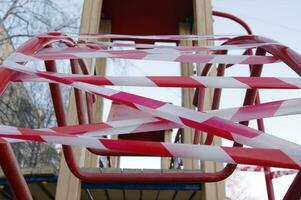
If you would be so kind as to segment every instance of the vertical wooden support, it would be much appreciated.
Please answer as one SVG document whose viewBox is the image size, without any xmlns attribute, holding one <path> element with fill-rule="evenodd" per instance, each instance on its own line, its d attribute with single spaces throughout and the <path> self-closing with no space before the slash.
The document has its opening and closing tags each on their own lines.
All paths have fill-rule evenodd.
<svg viewBox="0 0 301 200">
<path fill-rule="evenodd" d="M 64 159 L 63 158 L 61 162 L 56 194 L 56 200 L 79 200 L 81 196 L 81 184 L 80 180 L 73 176 L 68 168 Z M 82 15 L 80 32 L 85 33 L 98 33 L 100 28 L 101 12 L 102 4 L 102 0 L 85 0 L 84 2 Z M 78 148 L 74 148 L 74 155 L 76 155 L 76 159 L 80 167 L 96 167 L 97 163 L 97 156 L 93 155 L 82 148 L 76 147 Z M 73 90 L 70 95 L 70 100 L 67 119 L 68 125 L 78 124 L 74 95 Z M 101 108 L 97 111 L 101 112 Z"/>
<path fill-rule="evenodd" d="M 161 158 L 161 169 L 169 169 L 170 165 L 170 162 L 171 158 Z M 166 142 L 171 143 L 172 141 L 172 130 L 165 130 L 164 133 L 164 142 Z"/>
<path fill-rule="evenodd" d="M 58 181 L 56 191 L 56 200 L 79 200 L 81 195 L 81 184 L 80 180 L 75 177 L 70 171 L 66 163 L 63 154 L 62 156 Z M 75 105 L 74 101 L 74 92 L 72 91 L 70 95 L 70 102 L 68 110 L 68 115 L 67 117 L 68 125 L 74 125 L 78 123 L 77 118 L 77 114 Z M 75 147 L 74 149 L 73 147 L 74 154 L 78 163 L 79 166 L 83 167 L 84 163 L 83 164 L 84 149 L 79 147 Z"/>
<path fill-rule="evenodd" d="M 194 0 L 194 33 L 200 35 L 208 35 L 213 34 L 213 26 L 212 9 L 211 0 Z M 218 200 L 226 199 L 225 194 L 225 185 L 224 180 L 220 182 L 212 183 L 206 183 L 203 192 L 203 199 L 207 199 Z M 206 161 L 201 163 L 202 171 L 207 172 L 213 172 L 222 169 L 223 165 L 220 163 Z M 213 97 L 213 89 L 206 89 L 205 98 L 206 96 L 204 108 L 210 110 Z M 199 41 L 198 44 L 201 45 L 213 45 L 213 41 Z M 217 137 L 214 141 L 214 145 L 221 145 L 221 139 Z M 204 66 L 205 65 L 197 65 L 197 72 L 199 73 Z M 212 70 L 210 75 L 214 76 L 216 74 L 216 70 Z"/>
<path fill-rule="evenodd" d="M 190 88 L 185 88 L 183 89 L 182 90 L 182 106 L 186 107 L 187 108 L 194 109 L 196 108 L 192 105 L 194 93 L 194 89 Z M 181 63 L 181 75 L 184 76 L 193 76 L 193 73 L 194 67 L 192 63 Z M 184 159 L 183 162 L 184 169 L 198 169 L 200 168 L 199 161 L 190 159 Z M 184 143 L 191 144 L 193 143 L 194 131 L 193 129 L 189 128 L 184 128 L 184 133 L 183 135 L 184 139 Z M 179 34 L 182 35 L 188 35 L 192 34 L 191 31 L 191 24 L 187 23 L 180 23 L 179 26 Z M 186 40 L 184 41 L 180 41 L 180 45 L 183 46 L 192 46 L 192 41 Z"/>
</svg>

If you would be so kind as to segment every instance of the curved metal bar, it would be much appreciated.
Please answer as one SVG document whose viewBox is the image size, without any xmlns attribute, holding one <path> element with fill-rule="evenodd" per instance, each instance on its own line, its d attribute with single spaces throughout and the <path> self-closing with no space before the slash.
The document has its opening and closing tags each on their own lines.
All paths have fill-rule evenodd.
<svg viewBox="0 0 301 200">
<path fill-rule="evenodd" d="M 253 34 L 251 29 L 246 22 L 237 17 L 227 13 L 217 11 L 213 11 L 213 15 L 225 18 L 227 18 L 234 21 L 242 26 L 246 31 L 249 35 L 252 35 Z M 273 200 L 275 199 L 273 185 L 272 180 L 269 174 L 265 174 L 266 187 L 267 191 L 268 198 L 269 200 Z M 263 119 L 257 119 L 258 129 L 264 132 L 264 126 Z M 214 136 L 212 135 L 208 135 L 206 139 L 205 144 L 212 143 Z M 256 97 L 255 102 L 256 104 L 260 103 L 260 101 L 259 92 Z M 265 166 L 264 171 L 270 172 L 270 168 Z M 250 52 L 247 52 L 248 55 L 252 55 L 252 51 L 248 51 Z"/>
<path fill-rule="evenodd" d="M 245 22 L 241 19 L 235 16 L 228 13 L 217 11 L 212 11 L 212 15 L 215 16 L 225 18 L 227 18 L 238 23 L 239 24 L 247 31 L 247 33 L 251 35 L 252 34 L 253 34 L 251 29 L 246 22 Z"/>
<path fill-rule="evenodd" d="M 266 186 L 268 199 L 270 200 L 274 200 L 275 198 L 273 185 L 272 180 L 270 167 L 264 167 L 265 177 Z M 263 119 L 261 118 L 262 119 L 257 119 L 257 125 L 259 131 L 265 132 L 265 129 Z M 255 104 L 260 104 L 260 100 L 259 91 L 258 93 L 255 100 Z"/>
</svg>

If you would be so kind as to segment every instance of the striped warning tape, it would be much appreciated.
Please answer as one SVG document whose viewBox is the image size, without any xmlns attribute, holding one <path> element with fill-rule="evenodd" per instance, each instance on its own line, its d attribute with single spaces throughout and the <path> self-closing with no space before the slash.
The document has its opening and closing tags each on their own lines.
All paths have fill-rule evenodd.
<svg viewBox="0 0 301 200">
<path fill-rule="evenodd" d="M 227 64 L 265 64 L 274 63 L 279 61 L 278 59 L 272 56 L 260 56 L 238 55 L 210 55 L 187 53 L 180 53 L 176 52 L 172 53 L 146 53 L 139 50 L 121 50 L 117 51 L 101 50 L 86 48 L 66 47 L 68 48 L 56 48 L 46 49 L 33 55 L 26 52 L 23 53 L 19 52 L 13 53 L 6 59 L 15 62 L 23 62 L 34 61 L 53 60 L 70 59 L 89 58 L 119 58 L 126 59 L 145 60 L 160 61 L 183 62 L 207 63 L 216 64 L 220 63 Z"/>
<path fill-rule="evenodd" d="M 78 35 L 79 38 L 88 38 L 107 39 L 134 39 L 153 40 L 227 40 L 236 36 L 232 35 L 132 35 L 112 34 L 97 34 L 83 33 Z"/>
<path fill-rule="evenodd" d="M 103 85 L 130 86 L 157 87 L 172 87 L 195 88 L 234 88 L 257 89 L 301 89 L 301 78 L 271 77 L 224 77 L 190 76 L 103 76 L 81 75 L 74 75 L 58 73 L 52 73 L 59 77 L 63 78 L 71 82 L 82 82 L 91 84 L 96 85 Z M 39 81 L 43 82 L 48 80 L 37 77 L 28 76 L 20 74 L 19 76 L 14 77 L 14 81 L 32 81 L 36 82 Z"/>
<path fill-rule="evenodd" d="M 235 123 L 229 120 L 215 116 L 211 113 L 205 113 L 187 109 L 152 99 L 106 88 L 83 82 L 69 80 L 56 74 L 44 73 L 28 68 L 15 62 L 36 60 L 82 58 L 83 57 L 99 57 L 100 55 L 104 57 L 115 56 L 114 54 L 86 48 L 67 48 L 63 49 L 53 49 L 43 51 L 34 55 L 26 52 L 17 52 L 4 62 L 5 67 L 15 71 L 21 72 L 33 77 L 43 78 L 53 82 L 63 84 L 102 96 L 111 100 L 119 102 L 140 110 L 158 118 L 163 119 L 181 126 L 187 126 L 211 133 L 256 148 L 245 148 L 176 144 L 164 143 L 108 140 L 81 134 L 62 133 L 54 130 L 36 130 L 11 127 L 0 127 L 0 136 L 7 138 L 73 145 L 80 145 L 88 147 L 97 148 L 111 152 L 117 151 L 122 152 L 175 157 L 202 159 L 231 163 L 249 164 L 266 166 L 283 167 L 296 169 L 300 169 L 301 163 L 300 155 L 301 149 L 299 145 L 293 143 Z M 208 57 L 198 54 L 146 53 L 119 52 L 116 56 L 125 56 L 125 58 L 132 58 L 149 59 L 188 62 L 224 63 L 235 64 L 239 63 L 250 64 L 257 64 L 271 62 L 275 62 L 277 59 L 273 57 L 255 56 L 244 57 L 219 55 L 208 55 Z M 265 115 L 272 116 L 278 111 L 283 102 L 279 104 L 271 104 L 273 109 L 260 107 L 257 108 L 266 110 Z M 251 112 L 243 112 L 245 108 L 239 109 L 240 117 L 252 117 Z M 228 112 L 223 116 L 233 119 L 237 112 L 233 113 Z M 177 38 L 169 37 L 172 40 Z M 92 36 L 101 38 L 102 36 Z"/>
<path fill-rule="evenodd" d="M 58 132 L 68 134 L 77 135 L 81 135 L 99 137 L 110 135 L 115 135 L 132 133 L 145 132 L 160 130 L 165 130 L 173 128 L 179 128 L 183 127 L 183 126 L 173 122 L 158 119 L 149 117 L 145 117 L 147 118 L 142 118 L 112 121 L 86 125 L 81 125 L 62 127 L 52 128 L 52 130 Z M 240 107 L 238 108 L 232 108 L 209 111 L 206 112 L 207 114 L 220 117 L 224 119 L 228 119 L 234 121 L 246 121 L 266 117 L 271 117 L 294 114 L 300 114 L 301 110 L 300 106 L 298 107 L 301 103 L 301 99 L 290 99 L 292 100 L 278 101 L 261 104 Z"/>
<path fill-rule="evenodd" d="M 298 171 L 296 170 L 279 170 L 271 172 L 271 175 L 273 179 L 279 178 L 285 175 L 292 175 L 298 173 Z"/>
<path fill-rule="evenodd" d="M 148 155 L 174 157 L 189 158 L 237 164 L 257 164 L 259 163 L 263 165 L 286 168 L 300 169 L 300 166 L 290 159 L 279 149 L 266 149 L 227 147 L 200 145 L 180 144 L 133 141 L 121 140 L 99 139 L 87 136 L 66 134 L 48 130 L 38 130 L 23 128 L 19 128 L 3 126 L 0 126 L 0 137 L 50 143 L 70 145 L 81 146 L 100 149 L 109 153 L 118 151 L 119 152 Z M 275 156 L 270 156 L 272 154 Z"/>
<path fill-rule="evenodd" d="M 296 163 L 301 164 L 301 160 L 298 154 L 301 150 L 300 146 L 294 143 L 275 137 L 239 124 L 200 112 L 180 107 L 163 102 L 148 98 L 124 92 L 122 92 L 81 82 L 70 82 L 54 75 L 40 73 L 33 69 L 26 68 L 22 65 L 9 61 L 5 61 L 4 65 L 10 69 L 25 73 L 32 75 L 36 75 L 56 82 L 65 84 L 86 91 L 91 92 L 117 102 L 120 102 L 150 114 L 156 117 L 158 117 L 177 123 L 181 125 L 190 127 L 214 134 L 221 137 L 254 147 L 263 148 L 275 148 L 282 152 Z"/>
<path fill-rule="evenodd" d="M 139 51 L 131 50 L 123 51 L 126 52 L 131 53 L 135 52 L 150 53 L 162 53 L 189 52 L 210 51 L 230 50 L 241 49 L 247 49 L 256 48 L 269 45 L 278 45 L 278 43 L 266 43 L 244 44 L 231 45 L 211 46 L 171 46 L 156 44 L 131 43 L 106 42 L 95 42 L 83 41 L 79 41 L 79 42 L 78 46 L 82 48 L 87 47 L 93 49 L 106 49 L 112 47 L 120 47 L 124 48 L 125 47 L 129 48 L 129 47 L 133 48 L 140 49 Z M 110 51 L 117 52 L 121 50 L 119 50 L 108 50 L 108 52 L 112 52 Z"/>
<path fill-rule="evenodd" d="M 292 175 L 298 173 L 298 170 L 279 170 L 268 172 L 264 171 L 264 167 L 260 166 L 246 166 L 242 167 L 238 167 L 237 166 L 236 171 L 249 172 L 265 172 L 265 174 L 270 174 L 271 178 L 274 179 L 279 178 L 285 175 Z"/>
</svg>

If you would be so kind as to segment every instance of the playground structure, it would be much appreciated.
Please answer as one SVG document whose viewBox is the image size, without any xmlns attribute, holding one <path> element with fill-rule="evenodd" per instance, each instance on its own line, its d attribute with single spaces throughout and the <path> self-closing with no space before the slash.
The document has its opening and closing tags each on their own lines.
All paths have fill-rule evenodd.
<svg viewBox="0 0 301 200">
<path fill-rule="evenodd" d="M 263 167 L 257 169 L 265 172 L 268 197 L 274 199 L 272 180 L 273 176 L 270 167 L 276 167 L 300 170 L 299 145 L 265 133 L 262 118 L 296 114 L 300 113 L 300 99 L 283 100 L 261 104 L 258 89 L 300 89 L 301 83 L 300 78 L 260 77 L 264 64 L 283 62 L 301 76 L 301 56 L 290 48 L 270 39 L 253 35 L 249 27 L 241 20 L 229 14 L 213 11 L 213 15 L 234 20 L 245 28 L 248 35 L 238 36 L 223 36 L 201 33 L 196 29 L 194 36 L 189 26 L 177 24 L 182 35 L 175 34 L 178 30 L 174 31 L 157 28 L 158 32 L 153 32 L 136 24 L 127 23 L 126 32 L 116 17 L 117 10 L 111 9 L 115 1 L 111 4 L 105 1 L 103 11 L 113 21 L 104 20 L 103 33 L 98 30 L 82 30 L 82 34 L 74 36 L 55 32 L 38 35 L 27 42 L 7 58 L 1 67 L 1 94 L 10 82 L 40 81 L 49 83 L 56 115 L 58 127 L 45 130 L 35 130 L 3 126 L 0 130 L 2 155 L 0 162 L 2 169 L 10 184 L 12 190 L 17 199 L 31 199 L 30 193 L 15 161 L 8 142 L 15 142 L 15 139 L 62 144 L 66 164 L 62 163 L 58 182 L 57 199 L 73 199 L 64 195 L 68 189 L 62 185 L 77 184 L 73 177 L 66 178 L 69 171 L 81 181 L 96 183 L 143 184 L 145 188 L 149 184 L 176 184 L 197 184 L 224 180 L 234 172 L 238 164 L 245 164 Z M 183 76 L 105 77 L 104 60 L 97 60 L 96 68 L 92 68 L 91 58 L 115 58 L 182 62 Z M 90 167 L 97 164 L 92 154 L 84 152 L 78 148 L 73 152 L 71 146 L 79 146 L 86 147 L 88 151 L 101 156 L 108 156 L 111 168 L 118 168 L 118 160 L 115 156 L 162 156 L 162 168 L 183 168 L 190 171 L 152 171 L 119 173 L 109 170 L 103 173 L 85 169 L 77 162 L 78 154 L 85 154 L 84 161 L 92 163 Z M 190 88 L 183 91 L 185 99 L 182 107 L 140 96 L 103 87 L 107 85 Z M 218 110 L 222 88 L 246 88 L 246 93 L 243 107 Z M 99 123 L 100 100 L 97 95 L 114 101 L 117 115 L 124 109 L 128 116 Z M 225 70 L 236 64 L 248 65 L 250 69 L 250 77 L 223 77 Z M 301 173 L 296 171 L 286 171 L 282 173 L 298 173 L 285 196 L 284 199 L 299 199 L 301 195 L 299 188 L 301 183 Z M 59 83 L 75 88 L 71 96 L 68 117 L 65 113 Z M 191 160 L 208 160 L 227 163 L 225 167 L 217 164 L 214 168 L 216 172 L 201 171 L 198 161 Z M 56 73 L 56 60 L 70 60 L 72 75 Z M 234 142 L 233 147 L 222 147 L 213 142 L 217 136 Z M 46 72 L 40 72 L 25 65 L 32 65 L 31 61 L 44 61 Z M 171 41 L 185 45 L 173 47 L 153 45 L 154 41 Z M 179 128 L 174 144 L 170 143 L 170 132 L 171 128 Z M 258 130 L 247 128 L 248 121 L 255 119 L 258 123 Z M 136 44 L 113 43 L 114 39 L 134 40 Z M 113 50 L 113 46 L 134 47 L 134 50 Z M 192 63 L 199 63 L 197 75 L 193 75 Z M 243 55 L 227 54 L 237 49 L 243 50 Z M 95 8 L 100 20 L 100 13 L 96 6 L 90 1 L 90 10 Z M 215 40 L 223 41 L 222 46 L 212 46 Z M 79 125 L 69 124 L 75 118 Z M 176 158 L 186 158 L 179 163 Z M 212 102 L 209 102 L 208 94 L 212 96 Z M 195 133 L 183 126 L 195 129 Z M 211 71 L 217 76 L 208 76 Z M 109 135 L 114 139 L 102 138 Z M 192 100 L 196 108 L 191 107 Z M 187 199 L 197 198 L 191 195 Z M 253 148 L 248 148 L 241 146 L 246 145 Z M 89 8 L 89 2 L 84 5 Z M 208 91 L 206 88 L 215 88 Z M 215 189 L 218 193 L 221 189 Z"/>
</svg>

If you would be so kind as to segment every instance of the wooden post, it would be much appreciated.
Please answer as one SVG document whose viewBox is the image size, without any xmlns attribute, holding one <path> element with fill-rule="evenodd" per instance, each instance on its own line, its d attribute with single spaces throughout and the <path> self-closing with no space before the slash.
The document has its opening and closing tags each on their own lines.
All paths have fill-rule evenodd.
<svg viewBox="0 0 301 200">
<path fill-rule="evenodd" d="M 194 109 L 196 108 L 192 105 L 194 93 L 194 89 L 190 88 L 185 88 L 183 89 L 182 90 L 182 106 L 187 108 Z M 192 63 L 181 63 L 181 75 L 184 76 L 193 76 L 193 70 L 194 68 Z M 194 129 L 188 128 L 184 128 L 183 136 L 184 140 L 184 143 L 191 144 L 193 143 L 194 131 Z M 183 163 L 184 169 L 198 169 L 200 168 L 199 161 L 190 159 L 183 159 Z M 192 34 L 191 31 L 191 24 L 187 23 L 180 23 L 179 26 L 179 34 L 182 35 L 188 35 Z M 181 47 L 182 46 L 192 46 L 192 41 L 186 40 L 180 42 Z"/>
<path fill-rule="evenodd" d="M 163 157 L 162 159 L 161 157 L 161 169 L 169 169 L 170 165 L 170 160 L 172 159 Z M 165 130 L 164 133 L 164 142 L 172 143 L 172 130 Z"/>
<path fill-rule="evenodd" d="M 212 9 L 211 0 L 194 0 L 194 33 L 200 35 L 208 35 L 213 34 L 213 26 Z M 225 194 L 225 185 L 224 181 L 219 181 L 221 182 L 209 183 L 204 184 L 203 195 L 203 199 L 222 200 L 226 199 Z M 217 171 L 223 168 L 223 164 L 213 162 L 205 161 L 201 163 L 202 171 L 207 172 L 212 172 Z M 211 105 L 213 98 L 213 89 L 206 89 L 205 96 L 205 102 L 204 109 L 211 109 Z M 208 41 L 210 40 L 204 41 L 205 40 L 197 42 L 200 45 L 213 45 L 213 41 Z M 217 137 L 214 141 L 214 145 L 221 145 L 221 139 Z M 204 66 L 204 65 L 197 65 L 197 69 L 198 75 Z M 214 76 L 216 74 L 216 70 L 212 70 L 210 75 Z"/>
<path fill-rule="evenodd" d="M 79 200 L 81 196 L 81 184 L 80 180 L 73 176 L 66 164 L 64 157 L 61 162 L 59 175 L 56 193 L 56 200 Z M 101 12 L 102 4 L 102 0 L 86 0 L 84 1 L 80 32 L 85 33 L 99 33 L 100 29 Z M 83 148 L 75 147 L 77 148 L 73 148 L 76 159 L 80 167 L 97 167 L 97 157 L 89 152 Z M 73 90 L 70 95 L 70 100 L 67 117 L 67 121 L 68 125 L 78 124 L 77 115 Z M 101 116 L 102 107 L 99 99 L 94 107 L 97 107 L 97 111 L 101 114 L 95 113 L 94 116 L 98 121 L 102 118 L 96 116 Z M 88 63 L 92 65 L 92 61 Z M 105 68 L 104 64 L 102 68 Z"/>
</svg>

